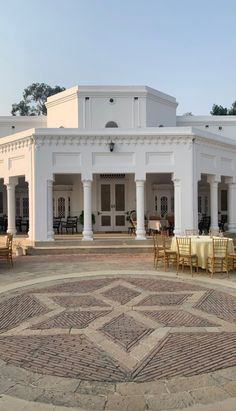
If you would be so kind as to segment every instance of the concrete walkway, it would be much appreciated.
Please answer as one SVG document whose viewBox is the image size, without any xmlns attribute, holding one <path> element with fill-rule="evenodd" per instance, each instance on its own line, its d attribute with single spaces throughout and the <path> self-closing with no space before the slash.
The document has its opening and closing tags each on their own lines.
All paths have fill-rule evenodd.
<svg viewBox="0 0 236 411">
<path fill-rule="evenodd" d="M 230 280 L 218 274 L 213 280 L 202 273 L 192 279 L 186 272 L 177 278 L 174 271 L 166 273 L 153 270 L 151 254 L 134 255 L 120 255 L 37 256 L 19 257 L 15 259 L 14 268 L 10 269 L 2 264 L 0 270 L 0 411 L 40 410 L 49 411 L 75 410 L 158 411 L 183 409 L 195 411 L 236 410 L 236 273 L 232 273 Z"/>
</svg>

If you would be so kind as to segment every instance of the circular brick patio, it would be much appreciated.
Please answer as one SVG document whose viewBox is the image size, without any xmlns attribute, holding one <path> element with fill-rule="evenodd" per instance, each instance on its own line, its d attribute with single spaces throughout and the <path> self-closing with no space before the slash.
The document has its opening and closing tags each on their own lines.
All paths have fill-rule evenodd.
<svg viewBox="0 0 236 411">
<path fill-rule="evenodd" d="M 180 376 L 191 376 L 211 372 L 236 365 L 236 298 L 229 294 L 192 283 L 155 277 L 125 276 L 119 278 L 106 276 L 89 279 L 84 278 L 62 281 L 54 285 L 38 286 L 30 290 L 22 291 L 15 296 L 3 300 L 0 304 L 0 359 L 6 363 L 30 371 L 53 376 L 75 378 L 88 381 L 109 382 L 148 382 Z"/>
</svg>

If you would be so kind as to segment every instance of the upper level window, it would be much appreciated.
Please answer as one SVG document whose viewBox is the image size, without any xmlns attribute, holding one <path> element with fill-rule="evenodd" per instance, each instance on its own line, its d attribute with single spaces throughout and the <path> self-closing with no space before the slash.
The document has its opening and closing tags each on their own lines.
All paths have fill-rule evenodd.
<svg viewBox="0 0 236 411">
<path fill-rule="evenodd" d="M 106 123 L 105 128 L 118 128 L 118 127 L 117 123 L 113 121 L 110 121 Z"/>
</svg>

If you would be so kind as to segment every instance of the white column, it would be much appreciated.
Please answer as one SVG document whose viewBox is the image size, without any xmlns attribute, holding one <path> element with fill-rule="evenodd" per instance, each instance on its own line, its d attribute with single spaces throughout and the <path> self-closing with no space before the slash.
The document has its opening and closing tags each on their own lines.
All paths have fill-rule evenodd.
<svg viewBox="0 0 236 411">
<path fill-rule="evenodd" d="M 207 180 L 210 185 L 210 199 L 211 219 L 211 227 L 212 229 L 216 229 L 220 228 L 218 226 L 218 182 L 215 177 L 216 176 L 208 176 Z"/>
<path fill-rule="evenodd" d="M 16 226 L 15 222 L 16 218 L 15 213 L 15 190 L 16 182 L 10 182 L 6 184 L 7 190 L 7 208 L 8 222 L 7 233 L 10 233 L 14 235 L 16 234 Z"/>
<path fill-rule="evenodd" d="M 236 183 L 233 182 L 229 182 L 228 185 L 228 231 L 231 232 L 236 232 Z"/>
<path fill-rule="evenodd" d="M 182 233 L 182 207 L 181 184 L 181 180 L 176 178 L 173 178 L 172 180 L 174 184 L 174 226 L 175 224 L 174 230 L 174 234 L 176 235 L 180 235 L 185 233 Z"/>
<path fill-rule="evenodd" d="M 136 236 L 136 240 L 144 240 L 146 239 L 146 235 L 144 223 L 144 190 L 145 180 L 136 180 L 136 209 L 137 219 Z"/>
<path fill-rule="evenodd" d="M 54 240 L 53 221 L 53 180 L 47 180 L 47 237 L 49 241 L 52 240 L 52 241 Z"/>
<path fill-rule="evenodd" d="M 92 221 L 92 181 L 90 180 L 83 180 L 83 186 L 84 206 L 84 221 L 83 236 L 83 240 L 89 241 L 93 240 Z"/>
</svg>

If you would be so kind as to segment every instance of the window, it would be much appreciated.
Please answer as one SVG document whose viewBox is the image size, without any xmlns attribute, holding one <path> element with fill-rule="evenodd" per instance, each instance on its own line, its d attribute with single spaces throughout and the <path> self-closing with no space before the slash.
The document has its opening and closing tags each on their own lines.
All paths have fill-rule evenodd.
<svg viewBox="0 0 236 411">
<path fill-rule="evenodd" d="M 198 212 L 201 213 L 202 213 L 202 197 L 200 196 L 198 196 Z"/>
<path fill-rule="evenodd" d="M 20 209 L 20 198 L 16 198 L 16 215 L 17 217 L 21 216 Z"/>
<path fill-rule="evenodd" d="M 167 214 L 168 208 L 168 198 L 166 196 L 162 196 L 160 202 L 161 200 L 161 217 L 163 217 Z"/>
<path fill-rule="evenodd" d="M 3 213 L 3 192 L 0 192 L 0 213 Z"/>
<path fill-rule="evenodd" d="M 106 123 L 105 128 L 118 128 L 118 124 L 117 123 L 113 121 L 110 121 Z"/>
<path fill-rule="evenodd" d="M 24 197 L 23 200 L 23 218 L 28 218 L 29 216 L 29 201 L 28 197 Z"/>
<path fill-rule="evenodd" d="M 65 218 L 65 198 L 61 197 L 58 200 L 58 217 Z"/>
<path fill-rule="evenodd" d="M 227 190 L 221 190 L 221 211 L 227 211 Z"/>
</svg>

